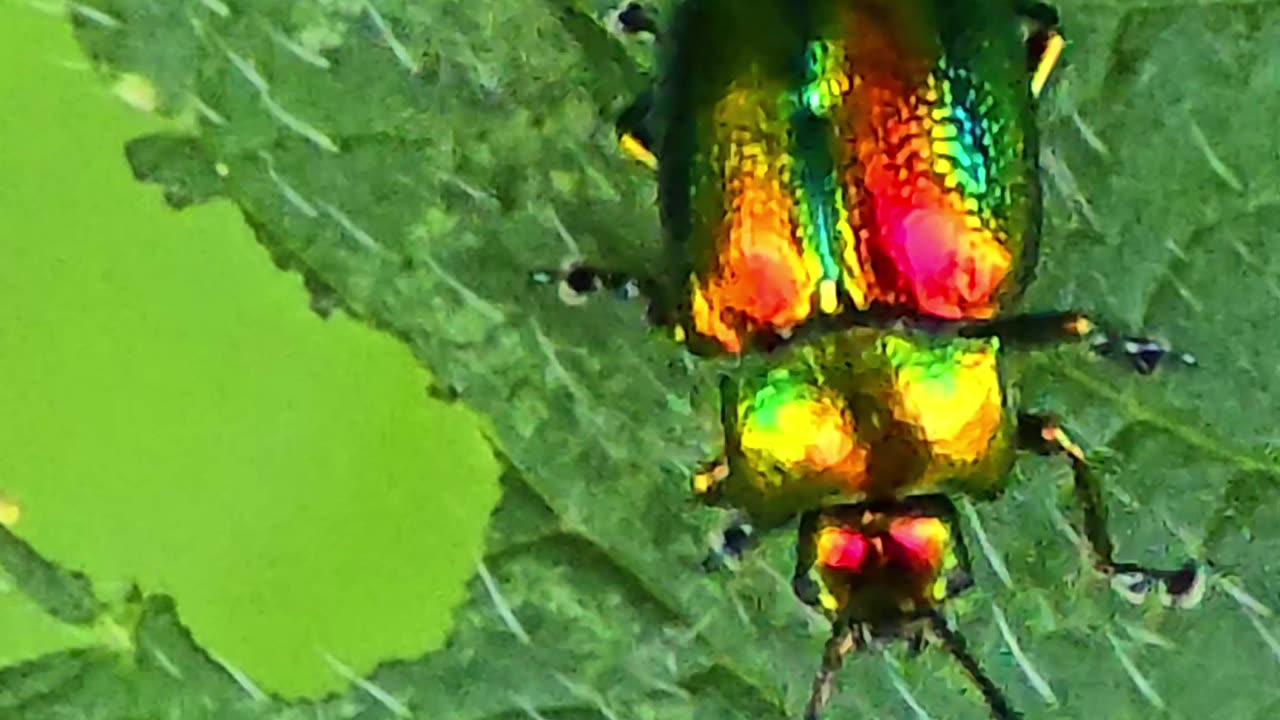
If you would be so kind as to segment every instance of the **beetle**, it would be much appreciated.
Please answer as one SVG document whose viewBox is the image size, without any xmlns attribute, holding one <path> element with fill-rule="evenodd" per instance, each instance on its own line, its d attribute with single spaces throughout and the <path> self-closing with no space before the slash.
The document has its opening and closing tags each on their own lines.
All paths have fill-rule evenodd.
<svg viewBox="0 0 1280 720">
<path fill-rule="evenodd" d="M 833 629 L 805 715 L 817 719 L 845 654 L 878 638 L 931 634 L 960 661 L 998 719 L 1016 716 L 941 614 L 942 605 L 972 584 L 950 494 L 992 498 L 1002 492 L 1017 451 L 1059 455 L 1070 461 L 1094 566 L 1132 601 L 1155 589 L 1168 606 L 1189 607 L 1199 601 L 1205 579 L 1194 562 L 1170 570 L 1116 561 L 1099 487 L 1083 452 L 1053 417 L 1018 411 L 1002 356 L 1008 350 L 1077 340 L 1150 374 L 1172 350 L 1148 338 L 1118 336 L 1082 312 L 1012 313 L 1034 271 L 1041 218 L 1035 103 L 1064 44 L 1051 7 L 1008 0 L 686 0 L 659 39 L 664 51 L 658 83 L 620 115 L 619 138 L 623 150 L 656 170 L 668 266 L 653 278 L 575 264 L 541 279 L 558 278 L 567 296 L 609 288 L 639 289 L 649 300 L 651 315 L 697 353 L 764 357 L 721 381 L 724 453 L 694 475 L 692 491 L 706 503 L 731 508 L 737 516 L 705 563 L 711 569 L 746 551 L 761 535 L 799 519 L 793 588 L 800 599 L 824 611 Z M 658 22 L 634 2 L 617 14 L 623 30 L 658 34 Z"/>
<path fill-rule="evenodd" d="M 660 80 L 620 116 L 619 128 L 622 147 L 657 171 L 659 204 L 668 253 L 662 273 L 641 279 L 576 264 L 563 276 L 572 291 L 636 284 L 649 296 L 655 318 L 678 329 L 691 349 L 704 355 L 772 347 L 816 317 L 876 313 L 955 320 L 988 319 L 1018 298 L 1034 267 L 1040 220 L 1036 135 L 1015 11 L 1006 0 L 968 2 L 859 0 L 695 0 L 681 4 L 665 36 Z M 1037 93 L 1062 44 L 1057 33 L 1042 32 L 1032 44 L 1046 48 L 1031 85 Z M 640 7 L 631 3 L 618 17 L 631 32 L 657 28 Z M 1026 23 L 1049 27 L 1052 12 L 1037 6 L 1025 10 Z"/>
<path fill-rule="evenodd" d="M 798 598 L 825 613 L 833 629 L 805 718 L 817 718 L 844 654 L 874 638 L 931 635 L 956 657 L 980 689 L 997 719 L 1017 717 L 941 615 L 942 605 L 973 585 L 949 494 L 993 499 L 1005 488 L 1017 451 L 1061 455 L 1071 461 L 1077 497 L 1084 511 L 1083 535 L 1093 555 L 1094 565 L 1128 601 L 1139 602 L 1154 591 L 1167 606 L 1187 608 L 1199 602 L 1205 585 L 1199 568 L 1190 561 L 1175 569 L 1152 568 L 1115 560 L 1099 484 L 1083 453 L 1052 416 L 1017 411 L 1008 388 L 1013 379 L 1000 362 L 1000 337 L 966 337 L 911 328 L 855 327 L 783 349 L 757 370 L 725 377 L 721 384 L 724 453 L 694 477 L 693 491 L 708 504 L 731 508 L 738 517 L 705 563 L 709 569 L 743 553 L 763 534 L 799 519 L 793 587 Z"/>
</svg>

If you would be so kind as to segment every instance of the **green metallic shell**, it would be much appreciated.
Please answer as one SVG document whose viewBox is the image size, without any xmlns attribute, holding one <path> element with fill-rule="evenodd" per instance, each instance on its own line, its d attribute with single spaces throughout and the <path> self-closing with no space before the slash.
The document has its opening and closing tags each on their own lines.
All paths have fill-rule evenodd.
<svg viewBox="0 0 1280 720">
<path fill-rule="evenodd" d="M 998 361 L 998 340 L 964 339 L 860 329 L 823 337 L 809 345 L 793 348 L 763 369 L 726 382 L 723 413 L 729 473 L 715 490 L 715 503 L 744 510 L 760 528 L 771 528 L 808 509 L 869 500 L 955 492 L 976 496 L 993 496 L 1002 490 L 1014 457 L 1015 424 Z"/>
<path fill-rule="evenodd" d="M 797 283 L 814 283 L 812 303 L 801 303 L 774 326 L 787 331 L 793 316 L 818 313 L 817 280 L 839 283 L 844 306 L 890 305 L 929 315 L 933 306 L 908 296 L 908 284 L 917 292 L 955 293 L 956 280 L 904 277 L 914 270 L 893 265 L 891 239 L 910 231 L 875 195 L 898 189 L 872 187 L 871 162 L 903 175 L 920 173 L 944 196 L 955 196 L 971 222 L 1003 247 L 997 287 L 991 290 L 990 308 L 957 308 L 957 317 L 988 317 L 1019 297 L 1034 268 L 1041 216 L 1036 137 L 1026 54 L 1012 0 L 690 0 L 680 5 L 668 36 L 656 101 L 660 207 L 670 254 L 664 297 L 683 326 L 697 328 L 691 288 L 714 277 L 731 253 L 733 214 L 742 204 L 739 175 L 756 173 L 781 189 L 765 206 L 776 209 L 779 227 L 803 258 Z M 755 330 L 774 328 L 740 323 L 717 337 L 722 348 L 733 349 L 735 333 L 748 345 Z M 904 161 L 912 142 L 925 143 L 923 155 Z M 762 295 L 770 292 L 767 279 L 755 281 Z M 786 301 L 790 287 L 777 290 Z"/>
</svg>

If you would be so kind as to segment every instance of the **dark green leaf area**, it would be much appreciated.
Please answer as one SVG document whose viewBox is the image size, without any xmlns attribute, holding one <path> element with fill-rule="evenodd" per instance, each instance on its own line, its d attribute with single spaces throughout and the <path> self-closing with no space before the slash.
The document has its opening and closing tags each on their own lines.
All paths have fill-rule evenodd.
<svg viewBox="0 0 1280 720">
<path fill-rule="evenodd" d="M 271 717 L 288 717 L 281 707 L 248 693 L 195 644 L 179 622 L 171 602 L 160 596 L 146 600 L 134 632 L 135 652 L 128 654 L 99 649 L 62 652 L 0 672 L 0 715 L 31 720 L 51 720 L 68 717 L 105 718 L 226 718 L 230 720 Z"/>
<path fill-rule="evenodd" d="M 199 130 L 169 153 L 134 158 L 140 174 L 199 202 L 214 187 L 196 157 L 222 168 L 217 190 L 239 206 L 280 265 L 299 272 L 333 304 L 403 338 L 451 393 L 486 416 L 513 467 L 482 565 L 448 647 L 418 661 L 386 665 L 363 687 L 315 706 L 254 705 L 280 717 L 393 717 L 399 708 L 423 718 L 797 718 L 826 632 L 789 594 L 789 538 L 779 535 L 734 573 L 705 577 L 696 567 L 720 516 L 687 500 L 687 475 L 718 445 L 715 364 L 691 360 L 646 328 L 641 306 L 604 300 L 569 308 L 528 275 L 577 255 L 622 270 L 654 267 L 662 252 L 650 177 L 615 153 L 609 112 L 624 105 L 644 72 L 626 62 L 644 45 L 611 36 L 600 21 L 607 4 L 426 2 L 298 3 L 190 3 L 162 12 L 142 0 L 98 4 L 121 25 L 82 24 L 82 42 L 108 69 L 150 77 L 173 110 L 196 108 Z M 1201 607 L 1184 613 L 1125 604 L 1090 570 L 1065 526 L 1077 518 L 1064 462 L 1050 458 L 1021 462 L 1004 497 L 964 515 L 980 587 L 954 604 L 955 621 L 986 668 L 1028 718 L 1265 717 L 1274 709 L 1277 586 L 1269 569 L 1277 549 L 1275 428 L 1280 377 L 1274 358 L 1280 251 L 1272 236 L 1280 225 L 1274 118 L 1280 115 L 1280 7 L 1275 4 L 1063 2 L 1059 6 L 1073 45 L 1042 106 L 1047 221 L 1039 277 L 1026 302 L 1030 309 L 1084 308 L 1123 331 L 1153 333 L 1198 356 L 1199 367 L 1170 366 L 1147 378 L 1073 348 L 1022 358 L 1021 404 L 1059 414 L 1099 466 L 1120 558 L 1174 567 L 1189 555 L 1214 563 L 1220 578 Z M 914 658 L 898 646 L 852 659 L 841 676 L 829 717 L 982 718 L 985 710 L 957 667 L 933 648 Z M 113 668 L 112 681 L 169 688 L 178 704 L 205 691 Z M 62 685 L 40 702 L 76 705 L 90 689 Z"/>
<path fill-rule="evenodd" d="M 93 621 L 101 609 L 89 581 L 83 574 L 59 568 L 47 562 L 28 544 L 16 536 L 7 528 L 0 524 L 0 563 L 19 590 L 31 599 L 50 615 L 65 623 L 84 625 Z"/>
<path fill-rule="evenodd" d="M 176 208 L 182 208 L 207 201 L 222 194 L 221 181 L 213 163 L 200 143 L 193 138 L 173 135 L 152 135 L 130 142 L 124 150 L 138 180 L 161 185 L 164 189 L 166 203 Z"/>
</svg>

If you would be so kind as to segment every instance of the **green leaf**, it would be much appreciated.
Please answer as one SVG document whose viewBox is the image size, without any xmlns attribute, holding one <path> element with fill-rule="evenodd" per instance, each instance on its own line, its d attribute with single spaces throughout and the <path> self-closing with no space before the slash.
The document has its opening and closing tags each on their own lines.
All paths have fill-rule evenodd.
<svg viewBox="0 0 1280 720">
<path fill-rule="evenodd" d="M 107 71 L 149 77 L 164 112 L 199 114 L 199 131 L 137 167 L 180 199 L 201 200 L 214 190 L 200 157 L 222 169 L 217 192 L 234 201 L 280 265 L 302 273 L 352 314 L 401 338 L 460 400 L 485 415 L 511 464 L 482 565 L 445 649 L 415 661 L 387 664 L 345 695 L 314 705 L 239 700 L 226 676 L 175 686 L 159 672 L 113 670 L 94 660 L 84 672 L 96 682 L 54 690 L 22 704 L 23 718 L 54 717 L 61 708 L 88 708 L 104 687 L 147 687 L 147 711 L 278 717 L 639 718 L 797 717 L 826 633 L 794 600 L 782 576 L 789 538 L 779 536 L 735 575 L 704 577 L 696 568 L 717 514 L 692 507 L 685 490 L 690 469 L 716 449 L 715 366 L 691 360 L 647 331 L 639 308 L 606 302 L 568 309 L 527 276 L 575 252 L 619 268 L 645 266 L 659 256 L 652 182 L 613 151 L 609 111 L 623 105 L 641 71 L 627 66 L 621 42 L 557 3 L 392 2 L 245 3 L 100 0 L 78 15 L 83 46 Z M 1184 613 L 1125 605 L 1092 573 L 1058 523 L 1070 514 L 1067 468 L 1048 459 L 1021 463 L 1008 493 L 967 517 L 969 535 L 986 537 L 976 590 L 955 603 L 956 622 L 993 678 L 1028 717 L 1272 717 L 1280 706 L 1269 684 L 1280 656 L 1271 614 L 1279 587 L 1268 566 L 1280 548 L 1275 443 L 1280 370 L 1272 358 L 1280 253 L 1270 236 L 1280 220 L 1274 120 L 1280 113 L 1280 4 L 1065 2 L 1059 7 L 1074 45 L 1043 106 L 1047 223 L 1040 277 L 1027 303 L 1032 308 L 1088 307 L 1128 328 L 1156 331 L 1199 357 L 1200 367 L 1135 378 L 1074 348 L 1025 358 L 1024 405 L 1058 412 L 1104 466 L 1118 555 L 1169 566 L 1192 554 L 1215 562 L 1221 578 L 1200 609 Z M 849 662 L 829 716 L 917 717 L 903 696 L 933 717 L 980 718 L 985 710 L 956 667 L 935 651 L 911 659 L 898 649 Z M 1030 666 L 1044 678 L 1053 702 L 1028 679 Z M 990 567 L 997 556 L 1008 570 L 1008 587 Z M 1003 613 L 1017 652 L 995 618 Z"/>
<path fill-rule="evenodd" d="M 442 644 L 480 548 L 487 514 L 497 502 L 499 469 L 472 413 L 423 397 L 430 379 L 403 344 L 347 316 L 316 317 L 299 276 L 276 271 L 233 205 L 225 199 L 183 214 L 171 211 L 155 189 L 133 183 L 122 147 L 139 132 L 167 133 L 128 145 L 127 156 L 142 164 L 163 148 L 178 153 L 151 168 L 167 180 L 189 170 L 218 171 L 172 134 L 178 124 L 140 115 L 112 99 L 85 67 L 66 21 L 0 4 L 0 66 L 0 99 L 23 112 L 0 115 L 0 135 L 11 140 L 0 155 L 0 177 L 17 178 L 0 197 L 0 408 L 0 525 L 0 557 L 14 588 L 49 614 L 39 622 L 56 647 L 33 648 L 28 627 L 34 606 L 0 616 L 0 657 L 12 661 L 68 645 L 97 644 L 128 655 L 138 607 L 132 588 L 172 594 L 193 634 L 227 666 L 241 668 L 259 686 L 292 696 L 315 695 L 347 686 L 327 658 L 336 658 L 363 674 L 388 657 L 415 657 Z M 168 195 L 182 202 L 209 192 L 206 174 Z M 136 75 L 125 87 L 138 106 L 152 94 Z"/>
</svg>

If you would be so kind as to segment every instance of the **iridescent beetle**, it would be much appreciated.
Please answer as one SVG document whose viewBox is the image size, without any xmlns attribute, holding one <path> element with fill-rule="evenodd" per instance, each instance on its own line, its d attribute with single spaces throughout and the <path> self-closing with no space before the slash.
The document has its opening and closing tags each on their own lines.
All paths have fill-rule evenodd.
<svg viewBox="0 0 1280 720">
<path fill-rule="evenodd" d="M 1200 600 L 1204 581 L 1194 563 L 1167 570 L 1114 561 L 1100 489 L 1081 451 L 1051 417 L 1016 412 L 1006 388 L 1010 378 L 998 368 L 999 337 L 966 338 L 905 328 L 885 329 L 853 327 L 780 351 L 765 371 L 722 381 L 722 409 L 726 454 L 694 478 L 694 489 L 705 501 L 734 509 L 740 519 L 725 531 L 722 547 L 710 556 L 708 568 L 745 551 L 760 534 L 800 517 L 793 586 L 800 599 L 823 610 L 834 627 L 805 718 L 816 718 L 829 693 L 832 676 L 847 652 L 871 640 L 932 634 L 959 661 L 982 692 L 996 718 L 1017 717 L 939 612 L 944 602 L 972 586 L 967 556 L 948 493 L 993 498 L 1004 488 L 1017 450 L 1066 455 L 1073 465 L 1076 492 L 1084 511 L 1084 532 L 1098 570 L 1111 578 L 1112 586 L 1136 603 L 1154 589 L 1166 605 L 1190 608 Z"/>
<path fill-rule="evenodd" d="M 702 354 L 771 350 L 766 371 L 726 379 L 721 387 L 726 454 L 693 478 L 698 496 L 739 512 L 709 564 L 745 551 L 759 534 L 800 518 L 794 586 L 800 599 L 822 608 L 834 627 L 805 717 L 817 718 L 845 654 L 869 640 L 930 632 L 961 662 L 999 719 L 1016 716 L 939 612 L 944 602 L 972 584 L 949 492 L 988 498 L 1001 492 L 1017 449 L 1065 455 L 1071 460 L 1096 568 L 1131 598 L 1156 588 L 1168 605 L 1189 606 L 1198 601 L 1204 580 L 1192 562 L 1170 571 L 1114 561 L 1100 493 L 1082 452 L 1052 418 L 1016 412 L 998 354 L 1011 347 L 1084 339 L 1098 352 L 1128 359 L 1146 374 L 1169 353 L 1154 341 L 1109 335 L 1079 312 L 1007 315 L 1033 273 L 1041 219 L 1034 106 L 1063 45 L 1050 7 L 1002 0 L 687 0 L 660 39 L 666 50 L 657 88 L 622 114 L 622 147 L 657 170 L 662 219 L 674 272 L 648 279 L 574 264 L 559 276 L 570 293 L 625 286 L 644 289 L 655 317 Z M 658 23 L 633 3 L 618 15 L 623 29 L 656 33 Z"/>
</svg>

